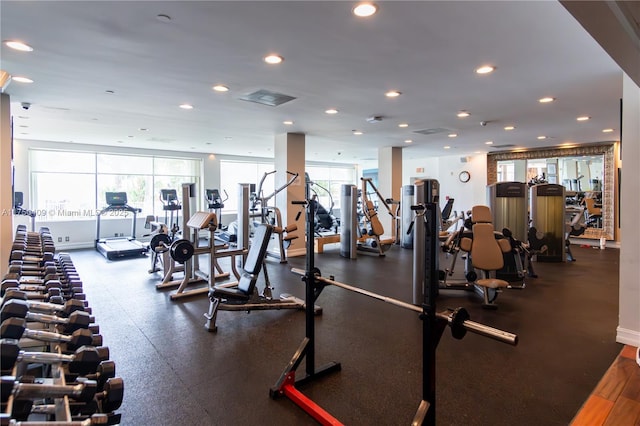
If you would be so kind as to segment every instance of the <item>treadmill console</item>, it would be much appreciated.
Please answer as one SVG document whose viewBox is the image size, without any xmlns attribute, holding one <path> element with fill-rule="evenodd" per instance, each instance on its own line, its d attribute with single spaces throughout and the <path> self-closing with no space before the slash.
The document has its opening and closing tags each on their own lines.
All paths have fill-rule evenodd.
<svg viewBox="0 0 640 426">
<path fill-rule="evenodd" d="M 127 193 L 125 192 L 107 192 L 105 193 L 106 199 L 106 201 L 109 206 L 123 206 L 127 204 Z"/>
</svg>

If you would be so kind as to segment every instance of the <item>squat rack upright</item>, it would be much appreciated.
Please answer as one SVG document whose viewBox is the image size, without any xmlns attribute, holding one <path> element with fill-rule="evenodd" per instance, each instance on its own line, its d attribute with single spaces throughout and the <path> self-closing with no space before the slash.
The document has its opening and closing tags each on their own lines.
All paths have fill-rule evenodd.
<svg viewBox="0 0 640 426">
<path fill-rule="evenodd" d="M 306 230 L 307 240 L 306 271 L 293 269 L 293 272 L 303 275 L 302 279 L 305 283 L 305 337 L 294 354 L 276 383 L 270 390 L 270 396 L 274 399 L 284 395 L 323 425 L 338 425 L 343 424 L 325 410 L 299 391 L 296 387 L 310 381 L 341 369 L 341 363 L 333 361 L 318 368 L 315 367 L 315 332 L 314 307 L 315 301 L 326 285 L 333 285 L 383 301 L 400 307 L 418 312 L 423 323 L 423 346 L 422 399 L 413 418 L 412 425 L 435 425 L 436 417 L 436 384 L 435 379 L 437 346 L 447 325 L 451 328 L 453 337 L 460 340 L 469 331 L 515 346 L 518 340 L 516 335 L 469 320 L 469 313 L 463 308 L 436 312 L 436 300 L 438 289 L 438 274 L 436 263 L 438 240 L 437 203 L 427 203 L 410 207 L 416 212 L 415 228 L 416 244 L 424 244 L 424 263 L 423 296 L 422 306 L 418 306 L 368 291 L 363 289 L 322 277 L 319 269 L 315 267 L 314 250 L 313 210 L 310 206 L 310 193 L 308 183 L 305 192 L 306 201 L 294 201 L 293 204 L 305 205 L 307 217 Z M 296 378 L 296 372 L 301 362 L 306 359 L 304 375 Z"/>
</svg>

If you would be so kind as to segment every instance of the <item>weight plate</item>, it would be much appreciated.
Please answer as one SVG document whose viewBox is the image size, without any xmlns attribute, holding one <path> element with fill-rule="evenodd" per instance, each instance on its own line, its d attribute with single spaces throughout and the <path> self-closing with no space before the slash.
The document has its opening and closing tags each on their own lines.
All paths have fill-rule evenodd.
<svg viewBox="0 0 640 426">
<path fill-rule="evenodd" d="M 152 238 L 149 244 L 150 249 L 155 252 L 160 253 L 164 252 L 168 250 L 170 245 L 171 245 L 171 241 L 170 237 L 166 234 L 155 234 Z"/>
<path fill-rule="evenodd" d="M 172 243 L 170 250 L 170 254 L 172 258 L 176 261 L 180 263 L 184 263 L 190 259 L 194 253 L 194 248 L 191 242 L 185 239 L 181 239 Z"/>
</svg>

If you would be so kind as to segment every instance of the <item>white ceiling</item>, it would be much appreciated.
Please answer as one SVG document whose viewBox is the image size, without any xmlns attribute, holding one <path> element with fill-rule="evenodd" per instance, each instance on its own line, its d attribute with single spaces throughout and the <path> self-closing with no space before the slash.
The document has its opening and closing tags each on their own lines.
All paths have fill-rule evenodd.
<svg viewBox="0 0 640 426">
<path fill-rule="evenodd" d="M 1 40 L 19 39 L 33 46 L 33 53 L 16 52 L 2 45 L 0 67 L 14 76 L 29 76 L 34 84 L 11 83 L 5 91 L 11 96 L 15 138 L 224 154 L 273 157 L 274 135 L 289 132 L 305 132 L 307 160 L 358 162 L 376 159 L 380 147 L 399 146 L 412 157 L 454 155 L 500 150 L 484 144 L 491 139 L 495 146 L 538 147 L 574 143 L 592 143 L 619 139 L 619 101 L 622 95 L 622 71 L 562 6 L 556 1 L 378 1 L 379 12 L 371 18 L 357 18 L 350 13 L 355 3 L 344 1 L 193 1 L 1 1 Z M 274 107 L 242 101 L 239 97 L 261 88 L 293 96 L 296 100 Z M 261 57 L 275 51 L 286 59 L 278 67 L 265 64 Z M 473 71 L 483 63 L 497 66 L 496 72 L 481 77 Z M 220 82 L 232 90 L 221 95 L 210 88 Z M 392 88 L 403 92 L 399 98 L 388 99 L 383 94 Z M 448 131 L 425 136 L 414 131 L 436 128 Z M 558 98 L 551 105 L 537 102 L 543 95 Z M 460 110 L 468 110 L 472 115 L 462 120 L 455 115 Z M 192 111 L 181 110 L 178 105 L 186 102 L 195 105 Z M 383 116 L 381 123 L 367 123 L 366 117 Z M 323 112 L 332 106 L 340 113 L 332 117 Z M 160 13 L 172 17 L 168 23 L 156 18 Z M 588 122 L 575 121 L 580 114 L 592 117 Z M 21 109 L 21 102 L 31 102 L 30 110 Z M 361 130 L 365 134 L 355 137 L 351 130 Z M 504 131 L 506 125 L 516 125 L 516 130 Z M 457 138 L 447 138 L 449 131 L 459 134 Z M 603 128 L 615 128 L 613 133 L 602 133 Z M 291 127 L 282 123 L 289 119 L 296 123 Z M 398 128 L 400 122 L 409 123 L 409 128 Z"/>
</svg>

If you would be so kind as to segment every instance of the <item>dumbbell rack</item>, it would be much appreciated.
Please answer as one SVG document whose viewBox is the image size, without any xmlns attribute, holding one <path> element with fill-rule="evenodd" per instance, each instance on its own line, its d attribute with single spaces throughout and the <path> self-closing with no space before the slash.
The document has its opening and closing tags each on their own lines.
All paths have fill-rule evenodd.
<svg viewBox="0 0 640 426">
<path fill-rule="evenodd" d="M 82 289 L 82 282 L 68 253 L 56 253 L 51 234 L 47 228 L 40 228 L 39 232 L 28 232 L 24 225 L 19 225 L 16 230 L 9 267 L 3 278 L 0 293 L 0 367 L 2 392 L 0 425 L 22 424 L 91 425 L 120 425 L 121 415 L 116 412 L 123 400 L 124 386 L 122 379 L 116 376 L 114 362 L 109 360 L 109 349 L 102 345 L 102 339 Z"/>
</svg>

